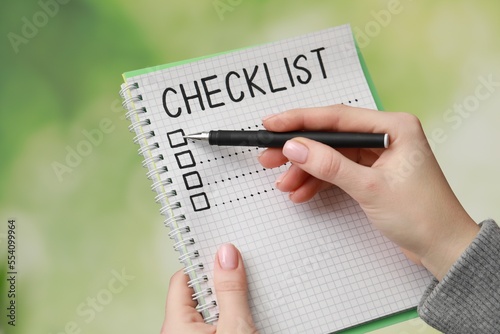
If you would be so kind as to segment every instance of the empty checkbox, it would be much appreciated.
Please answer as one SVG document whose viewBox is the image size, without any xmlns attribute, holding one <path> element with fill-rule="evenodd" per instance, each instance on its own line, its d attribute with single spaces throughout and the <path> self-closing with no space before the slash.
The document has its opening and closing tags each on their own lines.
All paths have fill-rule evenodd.
<svg viewBox="0 0 500 334">
<path fill-rule="evenodd" d="M 183 136 L 185 135 L 183 129 L 180 129 L 167 133 L 167 137 L 171 148 L 181 147 L 179 146 L 187 145 L 187 141 Z"/>
<path fill-rule="evenodd" d="M 202 211 L 210 208 L 210 205 L 206 194 L 204 192 L 194 195 L 190 196 L 190 199 L 193 206 L 194 211 Z"/>
<path fill-rule="evenodd" d="M 173 154 L 175 157 L 178 165 L 180 169 L 186 168 L 193 167 L 196 165 L 193 154 L 190 150 L 181 152 Z"/>
<path fill-rule="evenodd" d="M 199 188 L 203 186 L 203 185 L 200 174 L 196 171 L 188 173 L 184 174 L 183 175 L 184 182 L 187 190 Z"/>
</svg>

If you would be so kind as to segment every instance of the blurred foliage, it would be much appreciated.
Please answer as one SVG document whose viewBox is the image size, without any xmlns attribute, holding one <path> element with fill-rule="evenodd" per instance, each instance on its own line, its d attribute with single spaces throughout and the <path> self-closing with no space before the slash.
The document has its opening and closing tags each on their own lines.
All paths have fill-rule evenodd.
<svg viewBox="0 0 500 334">
<path fill-rule="evenodd" d="M 70 1 L 56 6 L 56 0 L 36 1 L 5 1 L 0 3 L 0 27 L 2 35 L 0 89 L 0 215 L 3 224 L 10 216 L 18 220 L 18 333 L 61 333 L 70 322 L 75 322 L 83 333 L 158 333 L 163 317 L 164 298 L 170 275 L 179 267 L 151 192 L 119 106 L 118 92 L 122 72 L 276 40 L 350 22 L 353 27 L 365 32 L 391 1 L 368 0 L 350 1 L 243 1 L 220 17 L 210 1 L 95 1 Z M 480 75 L 500 78 L 499 60 L 500 3 L 495 1 L 401 1 L 401 13 L 391 16 L 387 24 L 379 23 L 380 32 L 371 38 L 362 51 L 386 109 L 414 112 L 422 119 L 426 128 L 441 127 L 444 111 L 474 92 Z M 499 143 L 498 134 L 482 131 L 487 124 L 498 124 L 499 91 L 456 130 L 445 128 L 450 139 L 436 150 L 450 181 L 476 219 L 500 214 L 493 189 L 487 191 L 498 170 L 499 158 L 491 154 L 496 148 L 477 150 L 481 156 L 459 164 L 464 155 L 457 147 L 460 138 L 473 134 L 493 143 Z M 77 312 L 79 306 L 105 289 L 115 270 L 123 270 L 136 278 L 89 320 Z M 57 176 L 53 162 L 65 163 L 68 153 L 87 139 L 82 131 L 93 132 L 104 118 L 110 121 L 111 129 L 70 172 Z M 16 54 L 9 38 L 13 33 L 22 36 L 27 21 L 43 23 L 43 14 L 49 3 L 54 12 L 27 42 L 20 45 Z M 1 320 L 0 331 L 15 332 Z M 4 255 L 5 243 L 0 239 L 0 257 Z M 6 299 L 2 291 L 0 306 L 4 311 Z"/>
</svg>

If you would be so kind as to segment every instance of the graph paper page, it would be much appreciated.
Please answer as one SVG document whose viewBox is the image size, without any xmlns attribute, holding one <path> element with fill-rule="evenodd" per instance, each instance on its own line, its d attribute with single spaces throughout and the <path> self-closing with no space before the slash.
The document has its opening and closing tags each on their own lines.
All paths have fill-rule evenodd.
<svg viewBox="0 0 500 334">
<path fill-rule="evenodd" d="M 271 169 L 264 168 L 257 162 L 257 155 L 264 149 L 251 147 L 220 147 L 182 139 L 182 135 L 211 130 L 262 130 L 261 117 L 294 108 L 340 104 L 377 109 L 359 62 L 350 27 L 346 25 L 303 36 L 164 69 L 149 69 L 147 73 L 130 76 L 126 83 L 136 83 L 147 113 L 140 115 L 140 120 L 151 120 L 145 129 L 154 131 L 155 136 L 147 140 L 148 145 L 159 143 L 154 154 L 161 154 L 168 171 L 160 176 L 173 180 L 166 190 L 175 190 L 177 194 L 169 199 L 170 203 L 180 203 L 181 207 L 173 210 L 173 214 L 183 214 L 190 229 L 188 236 L 196 242 L 183 249 L 188 252 L 197 250 L 199 255 L 194 261 L 204 263 L 203 273 L 209 278 L 207 286 L 215 292 L 204 300 L 216 300 L 216 293 L 213 287 L 213 260 L 219 245 L 230 242 L 240 248 L 248 276 L 250 300 L 253 316 L 260 333 L 327 333 L 362 323 L 416 306 L 430 277 L 428 272 L 410 263 L 395 245 L 373 228 L 356 202 L 339 189 L 325 190 L 305 204 L 295 204 L 273 186 L 278 176 L 289 168 L 290 164 Z M 208 311 L 212 314 L 218 311 L 216 307 Z"/>
</svg>

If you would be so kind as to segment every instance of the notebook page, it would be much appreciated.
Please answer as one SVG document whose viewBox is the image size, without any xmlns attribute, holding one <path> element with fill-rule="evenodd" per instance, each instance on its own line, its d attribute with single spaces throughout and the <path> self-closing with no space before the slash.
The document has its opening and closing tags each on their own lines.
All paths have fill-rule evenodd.
<svg viewBox="0 0 500 334">
<path fill-rule="evenodd" d="M 157 142 L 168 172 L 161 175 L 174 181 L 167 190 L 176 190 L 175 202 L 181 203 L 181 208 L 172 211 L 184 214 L 196 244 L 186 246 L 187 251 L 197 250 L 209 280 L 207 286 L 213 288 L 213 262 L 218 246 L 229 241 L 242 251 L 249 282 L 250 301 L 255 322 L 261 333 L 326 333 L 345 328 L 416 306 L 431 276 L 427 271 L 410 263 L 395 245 L 373 228 L 356 202 L 339 189 L 325 190 L 305 204 L 292 204 L 287 195 L 273 188 L 275 179 L 290 167 L 289 163 L 278 168 L 266 169 L 257 162 L 257 155 L 264 149 L 249 147 L 220 147 L 181 139 L 183 134 L 212 130 L 262 130 L 261 117 L 294 108 L 343 104 L 377 109 L 357 57 L 350 27 L 346 25 L 311 34 L 170 68 L 153 71 L 128 78 L 127 83 L 137 82 L 148 115 L 140 115 L 141 119 L 150 119 L 155 135 L 148 143 Z M 217 299 L 215 293 L 205 300 Z"/>
</svg>

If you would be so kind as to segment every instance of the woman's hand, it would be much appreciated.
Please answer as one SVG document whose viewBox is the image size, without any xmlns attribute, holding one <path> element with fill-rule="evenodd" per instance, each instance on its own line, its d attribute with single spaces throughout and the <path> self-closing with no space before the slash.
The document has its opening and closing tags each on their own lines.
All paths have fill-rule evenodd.
<svg viewBox="0 0 500 334">
<path fill-rule="evenodd" d="M 258 158 L 264 167 L 276 167 L 290 160 L 292 164 L 288 171 L 281 175 L 275 183 L 279 190 L 290 193 L 290 199 L 294 202 L 303 202 L 309 200 L 319 191 L 333 185 L 340 187 L 358 202 L 372 223 L 386 236 L 398 244 L 410 259 L 427 267 L 440 280 L 474 238 L 479 229 L 462 207 L 449 186 L 434 156 L 418 119 L 411 114 L 383 112 L 339 105 L 329 107 L 297 109 L 264 118 L 263 123 L 267 130 L 281 132 L 302 130 L 319 131 L 389 133 L 390 145 L 388 149 L 335 149 L 305 138 L 296 138 L 288 141 L 282 149 L 268 149 Z"/>
<path fill-rule="evenodd" d="M 166 334 L 232 334 L 236 333 L 247 334 L 257 334 L 253 323 L 248 303 L 247 294 L 248 293 L 246 276 L 241 255 L 233 244 L 224 244 L 219 249 L 214 264 L 214 282 L 219 310 L 219 319 L 216 326 L 204 323 L 201 315 L 195 309 L 196 303 L 191 296 L 194 292 L 187 284 L 188 278 L 182 271 L 178 271 L 171 279 L 167 298 L 165 319 L 161 333 Z"/>
</svg>

